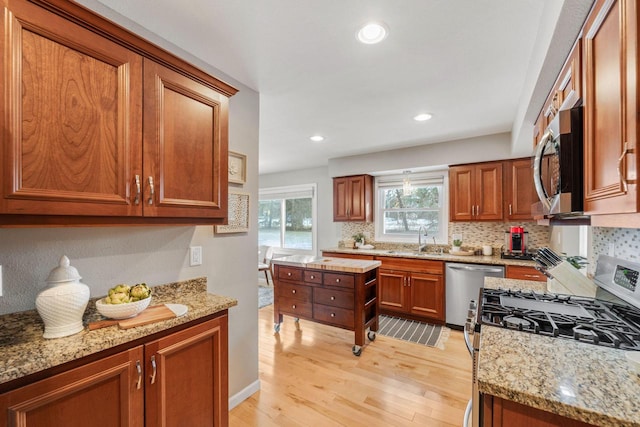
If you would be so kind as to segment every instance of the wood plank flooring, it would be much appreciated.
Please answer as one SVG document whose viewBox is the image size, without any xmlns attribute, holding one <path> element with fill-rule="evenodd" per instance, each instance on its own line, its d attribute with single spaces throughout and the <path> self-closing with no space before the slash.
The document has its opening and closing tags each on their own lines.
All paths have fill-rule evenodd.
<svg viewBox="0 0 640 427">
<path fill-rule="evenodd" d="M 461 426 L 465 407 L 471 393 L 471 360 L 467 352 L 461 332 L 452 330 L 444 350 L 424 346 L 378 335 L 375 341 L 365 346 L 360 357 L 354 356 L 351 351 L 355 335 L 351 332 L 302 320 L 297 325 L 291 317 L 286 316 L 279 334 L 274 334 L 272 305 L 259 309 L 259 366 L 261 390 L 230 411 L 230 426 L 364 426 L 368 427 L 407 426 Z"/>
</svg>

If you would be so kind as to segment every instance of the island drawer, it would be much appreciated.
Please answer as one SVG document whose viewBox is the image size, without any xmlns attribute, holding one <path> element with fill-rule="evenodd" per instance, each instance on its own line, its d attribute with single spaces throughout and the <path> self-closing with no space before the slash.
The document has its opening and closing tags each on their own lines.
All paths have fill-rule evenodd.
<svg viewBox="0 0 640 427">
<path fill-rule="evenodd" d="M 278 278 L 283 280 L 296 281 L 302 281 L 302 276 L 303 270 L 298 268 L 293 267 L 279 266 L 278 273 Z"/>
<path fill-rule="evenodd" d="M 331 273 L 324 273 L 323 280 L 323 284 L 326 286 L 337 286 L 352 289 L 354 288 L 354 275 Z"/>
<path fill-rule="evenodd" d="M 304 281 L 310 283 L 318 284 L 322 284 L 322 273 L 321 271 L 305 270 L 304 273 Z"/>
<path fill-rule="evenodd" d="M 314 303 L 322 304 L 324 305 L 349 309 L 354 309 L 354 296 L 353 292 L 346 292 L 324 288 L 315 288 L 313 291 L 314 299 Z"/>
<path fill-rule="evenodd" d="M 354 311 L 342 308 L 328 306 L 316 303 L 313 307 L 314 311 L 314 319 L 331 324 L 341 326 L 346 328 L 353 329 L 354 325 Z"/>
<path fill-rule="evenodd" d="M 298 284 L 288 283 L 280 283 L 277 288 L 278 297 L 287 298 L 296 300 L 300 301 L 311 302 L 312 298 L 312 289 L 308 286 Z"/>
<path fill-rule="evenodd" d="M 292 298 L 284 297 L 279 297 L 279 308 L 280 312 L 284 313 L 289 314 L 296 317 L 302 317 L 311 318 L 313 311 L 313 304 L 310 302 L 303 301 Z"/>
</svg>

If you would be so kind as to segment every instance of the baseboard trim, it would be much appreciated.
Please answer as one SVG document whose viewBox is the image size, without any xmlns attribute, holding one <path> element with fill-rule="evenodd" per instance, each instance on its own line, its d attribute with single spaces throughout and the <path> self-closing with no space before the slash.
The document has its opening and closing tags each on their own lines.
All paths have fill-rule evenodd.
<svg viewBox="0 0 640 427">
<path fill-rule="evenodd" d="M 260 385 L 260 380 L 257 380 L 252 383 L 239 392 L 229 398 L 229 410 L 230 410 L 237 406 L 256 392 L 260 390 L 261 386 Z"/>
</svg>

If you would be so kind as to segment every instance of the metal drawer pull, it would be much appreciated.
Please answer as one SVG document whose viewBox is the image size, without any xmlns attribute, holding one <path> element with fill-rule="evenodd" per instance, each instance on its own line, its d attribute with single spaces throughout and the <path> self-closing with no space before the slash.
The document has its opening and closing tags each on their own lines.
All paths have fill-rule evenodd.
<svg viewBox="0 0 640 427">
<path fill-rule="evenodd" d="M 315 279 L 315 276 L 313 275 L 310 276 L 311 279 Z"/>
<path fill-rule="evenodd" d="M 135 175 L 135 179 L 136 193 L 134 199 L 134 205 L 139 205 L 141 196 L 141 184 L 140 177 L 139 175 Z"/>
<path fill-rule="evenodd" d="M 292 308 L 295 309 L 296 307 L 295 303 L 293 306 L 292 304 Z"/>
<path fill-rule="evenodd" d="M 136 383 L 136 389 L 140 390 L 141 386 L 142 378 L 142 370 L 141 365 L 139 360 L 137 361 L 136 362 L 136 368 L 138 376 L 138 379 Z"/>
<path fill-rule="evenodd" d="M 338 283 L 342 280 L 338 278 L 337 280 L 336 278 L 336 283 Z"/>
<path fill-rule="evenodd" d="M 509 215 L 513 215 L 512 210 L 512 204 L 509 204 Z"/>
<path fill-rule="evenodd" d="M 330 315 L 331 317 L 335 317 L 337 315 L 335 313 L 331 313 Z"/>
<path fill-rule="evenodd" d="M 292 274 L 293 273 L 289 272 L 288 271 L 287 276 L 291 276 Z"/>
<path fill-rule="evenodd" d="M 293 288 L 292 293 L 295 294 L 296 292 L 295 288 L 294 290 Z"/>
<path fill-rule="evenodd" d="M 475 205 L 472 205 L 472 216 L 475 216 Z"/>
<path fill-rule="evenodd" d="M 330 298 L 332 301 L 335 300 L 335 296 L 331 296 Z"/>
<path fill-rule="evenodd" d="M 629 152 L 628 146 L 628 142 L 625 142 L 623 147 L 623 151 L 618 160 L 617 165 L 617 173 L 623 188 L 623 192 L 627 192 L 628 188 L 628 186 L 626 176 L 626 170 L 624 174 L 623 174 L 621 169 L 622 167 L 622 162 L 624 158 Z"/>
<path fill-rule="evenodd" d="M 155 359 L 155 356 L 153 356 L 152 355 L 151 360 L 152 371 L 150 384 L 154 384 L 155 382 L 157 371 L 157 367 Z"/>
<path fill-rule="evenodd" d="M 148 200 L 148 204 L 151 205 L 153 205 L 153 201 L 155 193 L 153 177 L 151 176 L 150 175 L 148 179 L 150 190 L 150 195 Z"/>
</svg>

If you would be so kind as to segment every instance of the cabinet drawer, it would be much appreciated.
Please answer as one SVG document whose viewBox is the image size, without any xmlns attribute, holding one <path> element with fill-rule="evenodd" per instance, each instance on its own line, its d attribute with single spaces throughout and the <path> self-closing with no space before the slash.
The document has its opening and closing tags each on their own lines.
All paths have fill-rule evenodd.
<svg viewBox="0 0 640 427">
<path fill-rule="evenodd" d="M 291 267 L 279 266 L 278 278 L 283 280 L 300 281 L 302 280 L 302 276 L 303 270 L 298 268 Z"/>
<path fill-rule="evenodd" d="M 514 279 L 538 281 L 545 282 L 547 281 L 547 277 L 533 267 L 521 266 L 511 266 L 507 265 L 506 268 L 506 278 Z"/>
<path fill-rule="evenodd" d="M 302 317 L 311 318 L 313 310 L 313 305 L 311 302 L 301 301 L 296 299 L 285 297 L 281 297 L 278 299 L 279 305 L 279 311 L 282 313 L 286 313 L 298 317 Z"/>
<path fill-rule="evenodd" d="M 353 292 L 345 292 L 324 288 L 315 288 L 313 291 L 314 303 L 321 304 L 329 306 L 338 307 L 349 309 L 354 309 L 354 296 Z"/>
<path fill-rule="evenodd" d="M 304 281 L 310 283 L 321 284 L 322 282 L 322 272 L 318 271 L 311 271 L 305 270 L 304 273 Z"/>
<path fill-rule="evenodd" d="M 352 289 L 354 288 L 354 277 L 351 275 L 340 274 L 334 273 L 324 273 L 323 278 L 323 284 L 326 286 L 337 286 Z"/>
<path fill-rule="evenodd" d="M 277 293 L 279 298 L 287 298 L 300 301 L 307 302 L 311 302 L 312 293 L 312 289 L 309 287 L 304 285 L 288 283 L 279 283 L 277 287 Z"/>
<path fill-rule="evenodd" d="M 314 319 L 323 322 L 341 326 L 347 328 L 353 329 L 354 325 L 354 312 L 345 308 L 333 307 L 320 304 L 314 304 Z"/>
</svg>

